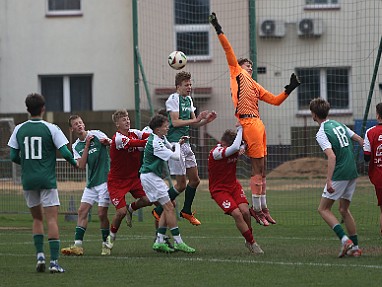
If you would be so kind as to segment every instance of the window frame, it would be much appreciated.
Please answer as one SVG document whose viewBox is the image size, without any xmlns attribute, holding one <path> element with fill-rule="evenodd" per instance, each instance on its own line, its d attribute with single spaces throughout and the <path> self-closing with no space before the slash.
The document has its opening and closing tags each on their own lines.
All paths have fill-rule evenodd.
<svg viewBox="0 0 382 287">
<path fill-rule="evenodd" d="M 210 25 L 209 23 L 191 24 L 176 24 L 176 20 L 175 1 L 177 0 L 174 0 L 174 17 L 173 21 L 174 25 L 174 44 L 175 50 L 182 50 L 178 47 L 177 43 L 178 37 L 178 33 L 184 33 L 191 32 L 189 33 L 199 32 L 206 33 L 208 40 L 207 42 L 208 54 L 204 55 L 188 55 L 186 54 L 188 62 L 189 61 L 208 61 L 212 59 L 211 46 L 211 32 Z M 209 0 L 208 3 L 208 10 L 209 10 L 208 14 L 210 13 L 211 7 L 211 0 Z"/>
<path fill-rule="evenodd" d="M 305 0 L 305 4 L 304 9 L 324 9 L 340 9 L 340 0 L 338 0 L 338 3 L 331 3 L 336 0 L 328 0 L 328 2 L 327 4 L 319 3 L 306 3 L 309 1 Z"/>
<path fill-rule="evenodd" d="M 50 10 L 49 7 L 49 0 L 46 0 L 46 16 L 82 16 L 83 14 L 83 2 L 82 0 L 78 0 L 80 3 L 80 9 L 78 10 Z"/>
<path fill-rule="evenodd" d="M 351 81 L 351 67 L 347 66 L 343 66 L 339 67 L 307 67 L 295 68 L 297 75 L 299 69 L 309 70 L 307 69 L 315 70 L 319 70 L 320 83 L 319 81 L 320 88 L 320 97 L 328 101 L 328 90 L 327 75 L 327 71 L 331 69 L 342 69 L 347 71 L 348 87 L 348 108 L 341 109 L 337 108 L 331 108 L 330 113 L 332 115 L 351 115 L 353 108 L 351 98 L 352 98 Z M 311 114 L 309 107 L 305 109 L 299 109 L 299 95 L 297 89 L 297 102 L 296 100 L 297 108 L 297 116 L 306 116 Z"/>
<path fill-rule="evenodd" d="M 94 75 L 92 74 L 60 74 L 48 75 L 45 74 L 37 76 L 39 77 L 39 89 L 42 94 L 44 94 L 42 91 L 43 87 L 42 82 L 43 79 L 50 78 L 61 78 L 62 82 L 62 110 L 56 112 L 72 112 L 72 97 L 71 90 L 70 81 L 71 83 L 71 78 L 78 77 L 87 77 L 89 78 L 91 87 L 89 96 L 90 98 L 90 104 L 89 110 L 88 109 L 84 110 L 79 110 L 81 111 L 93 111 L 93 106 L 94 98 L 93 87 Z"/>
</svg>

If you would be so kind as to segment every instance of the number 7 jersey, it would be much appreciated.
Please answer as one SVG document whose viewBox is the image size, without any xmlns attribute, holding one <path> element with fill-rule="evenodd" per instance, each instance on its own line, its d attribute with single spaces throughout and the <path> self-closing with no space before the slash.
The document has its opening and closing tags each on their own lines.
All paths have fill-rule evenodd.
<svg viewBox="0 0 382 287">
<path fill-rule="evenodd" d="M 59 127 L 55 125 L 42 120 L 29 120 L 16 126 L 7 145 L 20 151 L 22 174 L 21 178 L 24 191 L 26 190 L 50 189 L 57 188 L 56 179 L 56 150 L 60 148 L 69 142 Z"/>
</svg>

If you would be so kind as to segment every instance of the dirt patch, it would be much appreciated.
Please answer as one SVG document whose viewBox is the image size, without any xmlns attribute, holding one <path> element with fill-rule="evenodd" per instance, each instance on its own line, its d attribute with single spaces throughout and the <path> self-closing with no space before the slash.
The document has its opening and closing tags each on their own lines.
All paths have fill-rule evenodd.
<svg viewBox="0 0 382 287">
<path fill-rule="evenodd" d="M 296 178 L 300 177 L 309 178 L 317 178 L 326 177 L 327 167 L 327 160 L 322 158 L 312 157 L 307 157 L 285 162 L 274 169 L 267 175 L 267 178 Z"/>
</svg>

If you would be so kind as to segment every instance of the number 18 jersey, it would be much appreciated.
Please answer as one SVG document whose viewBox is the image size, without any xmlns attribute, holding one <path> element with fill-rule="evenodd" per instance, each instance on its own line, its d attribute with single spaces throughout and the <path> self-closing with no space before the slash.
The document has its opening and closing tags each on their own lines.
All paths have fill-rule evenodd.
<svg viewBox="0 0 382 287">
<path fill-rule="evenodd" d="M 42 120 L 29 120 L 16 126 L 7 145 L 20 151 L 22 174 L 21 176 L 23 188 L 25 190 L 52 189 L 57 188 L 56 177 L 56 150 L 69 143 L 67 139 L 59 127 L 55 125 Z"/>
<path fill-rule="evenodd" d="M 333 175 L 332 180 L 337 181 L 346 180 L 350 180 L 358 177 L 358 175 L 354 155 L 353 146 L 351 138 L 354 134 L 354 132 L 344 125 L 334 120 L 327 120 L 322 123 L 319 130 L 316 135 L 316 139 L 322 150 L 324 151 L 328 148 L 331 148 L 336 156 L 336 160 L 335 169 Z"/>
</svg>

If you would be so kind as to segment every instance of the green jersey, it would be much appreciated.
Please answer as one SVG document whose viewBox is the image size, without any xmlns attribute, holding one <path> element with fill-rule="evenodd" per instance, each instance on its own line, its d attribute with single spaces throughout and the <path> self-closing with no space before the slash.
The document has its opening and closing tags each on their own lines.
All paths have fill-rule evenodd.
<svg viewBox="0 0 382 287">
<path fill-rule="evenodd" d="M 344 125 L 334 120 L 328 120 L 320 124 L 320 128 L 316 135 L 316 139 L 323 151 L 324 151 L 328 148 L 331 148 L 336 156 L 336 161 L 335 168 L 332 179 L 333 181 L 350 180 L 358 177 L 357 169 L 354 156 L 353 150 L 353 146 L 351 138 L 354 134 L 354 132 Z"/>
<path fill-rule="evenodd" d="M 100 139 L 108 138 L 106 134 L 98 130 L 88 130 L 88 136 L 95 136 L 91 142 L 88 152 L 87 165 L 88 170 L 87 175 L 87 183 L 86 187 L 90 188 L 101 184 L 107 182 L 107 178 L 109 170 L 110 165 L 110 161 L 109 154 L 107 147 L 100 142 Z M 72 146 L 73 152 L 75 160 L 81 158 L 86 144 L 86 140 L 82 141 L 78 138 Z"/>
<path fill-rule="evenodd" d="M 166 137 L 160 138 L 156 134 L 152 133 L 149 137 L 144 151 L 143 163 L 140 169 L 140 173 L 149 173 L 151 172 L 156 174 L 157 176 L 162 177 L 163 171 L 164 162 L 169 160 L 174 151 L 171 150 L 172 146 L 167 140 Z"/>
<path fill-rule="evenodd" d="M 67 144 L 68 140 L 58 126 L 39 119 L 40 120 L 29 120 L 16 126 L 12 134 L 8 143 L 10 147 L 20 151 L 21 165 L 21 176 L 23 188 L 25 190 L 30 190 L 53 189 L 57 188 L 56 177 L 56 150 Z"/>
<path fill-rule="evenodd" d="M 170 95 L 166 102 L 166 110 L 169 114 L 169 112 L 179 112 L 179 119 L 187 120 L 191 119 L 191 115 L 195 110 L 192 99 L 189 95 L 185 97 L 179 95 L 178 93 L 173 93 L 175 94 Z M 177 127 L 173 127 L 170 117 L 170 124 L 168 133 L 167 138 L 170 142 L 178 142 L 182 136 L 188 136 L 190 127 L 189 126 Z"/>
</svg>

